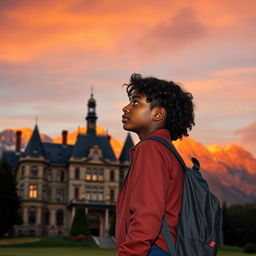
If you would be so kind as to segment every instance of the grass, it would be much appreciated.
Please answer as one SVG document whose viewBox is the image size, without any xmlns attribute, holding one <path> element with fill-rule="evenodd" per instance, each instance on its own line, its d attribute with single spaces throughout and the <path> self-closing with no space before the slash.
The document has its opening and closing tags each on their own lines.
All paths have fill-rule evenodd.
<svg viewBox="0 0 256 256">
<path fill-rule="evenodd" d="M 94 242 L 95 241 L 77 242 L 71 241 L 57 237 L 53 238 L 49 237 L 40 238 L 37 237 L 33 238 L 20 238 L 4 239 L 0 240 L 0 256 L 54 256 L 58 255 L 65 256 L 115 256 L 117 250 L 113 249 L 102 249 L 97 246 Z M 247 254 L 243 253 L 242 248 L 229 246 L 223 246 L 219 251 L 218 256 L 256 256 L 256 254 Z"/>
</svg>

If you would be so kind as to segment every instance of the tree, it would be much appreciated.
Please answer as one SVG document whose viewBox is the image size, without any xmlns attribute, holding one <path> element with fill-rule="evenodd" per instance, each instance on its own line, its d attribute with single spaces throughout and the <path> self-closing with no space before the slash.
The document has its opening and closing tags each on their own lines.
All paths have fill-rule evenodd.
<svg viewBox="0 0 256 256">
<path fill-rule="evenodd" d="M 70 235 L 72 236 L 81 235 L 91 235 L 90 229 L 89 226 L 85 212 L 85 208 L 82 206 L 78 206 L 75 211 L 75 216 L 72 224 L 71 231 Z"/>
<path fill-rule="evenodd" d="M 109 231 L 109 235 L 112 236 L 116 237 L 115 236 L 115 229 L 116 215 L 114 211 L 111 222 L 111 225 Z"/>
<path fill-rule="evenodd" d="M 20 220 L 19 218 L 18 211 L 20 207 L 20 204 L 19 199 L 17 194 L 15 177 L 12 173 L 11 167 L 8 164 L 4 159 L 1 159 L 0 162 L 0 237 L 4 237 L 5 235 L 6 234 L 11 235 L 13 230 L 13 226 L 16 224 L 20 224 Z"/>
<path fill-rule="evenodd" d="M 225 244 L 232 245 L 243 246 L 248 242 L 256 244 L 256 203 L 247 203 L 243 204 L 232 205 L 228 207 L 225 205 L 223 205 L 223 222 L 224 240 Z"/>
</svg>

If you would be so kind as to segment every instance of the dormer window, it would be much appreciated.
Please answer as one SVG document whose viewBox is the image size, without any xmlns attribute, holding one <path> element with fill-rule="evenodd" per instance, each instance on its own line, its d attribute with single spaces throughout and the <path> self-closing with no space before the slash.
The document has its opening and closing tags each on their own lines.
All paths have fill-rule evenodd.
<svg viewBox="0 0 256 256">
<path fill-rule="evenodd" d="M 100 160 L 98 159 L 102 157 L 102 152 L 101 148 L 97 145 L 95 145 L 92 147 L 91 148 L 89 152 L 89 157 L 90 157 L 95 160 Z"/>
<path fill-rule="evenodd" d="M 60 151 L 59 154 L 59 159 L 63 159 L 63 155 Z"/>
</svg>

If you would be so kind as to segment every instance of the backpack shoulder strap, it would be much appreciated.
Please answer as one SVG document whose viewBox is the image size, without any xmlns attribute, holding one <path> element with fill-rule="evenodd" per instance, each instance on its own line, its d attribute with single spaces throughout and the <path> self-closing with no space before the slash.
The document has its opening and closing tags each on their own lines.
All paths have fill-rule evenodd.
<svg viewBox="0 0 256 256">
<path fill-rule="evenodd" d="M 184 161 L 176 149 L 172 144 L 165 140 L 159 137 L 155 136 L 150 136 L 152 137 L 147 137 L 142 140 L 150 139 L 155 140 L 156 140 L 160 142 L 166 146 L 166 147 L 170 149 L 179 161 L 181 164 L 185 172 L 187 168 L 187 167 Z"/>
</svg>

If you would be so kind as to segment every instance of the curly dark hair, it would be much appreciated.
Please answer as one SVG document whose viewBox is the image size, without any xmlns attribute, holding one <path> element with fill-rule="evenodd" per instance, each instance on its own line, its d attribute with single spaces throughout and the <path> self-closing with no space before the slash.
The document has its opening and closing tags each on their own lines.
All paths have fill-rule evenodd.
<svg viewBox="0 0 256 256">
<path fill-rule="evenodd" d="M 158 106 L 160 107 L 164 107 L 167 113 L 165 124 L 165 128 L 169 130 L 172 138 L 172 140 L 182 139 L 183 136 L 188 136 L 188 130 L 191 130 L 193 125 L 195 125 L 194 120 L 194 104 L 192 100 L 193 98 L 192 94 L 182 89 L 180 84 L 175 83 L 171 81 L 161 80 L 154 77 L 147 77 L 143 78 L 140 74 L 133 73 L 130 79 L 130 84 L 124 84 L 124 86 L 127 86 L 126 91 L 129 98 L 134 90 L 135 90 L 139 93 L 143 94 L 147 96 L 147 102 L 151 102 L 150 109 Z"/>
</svg>

